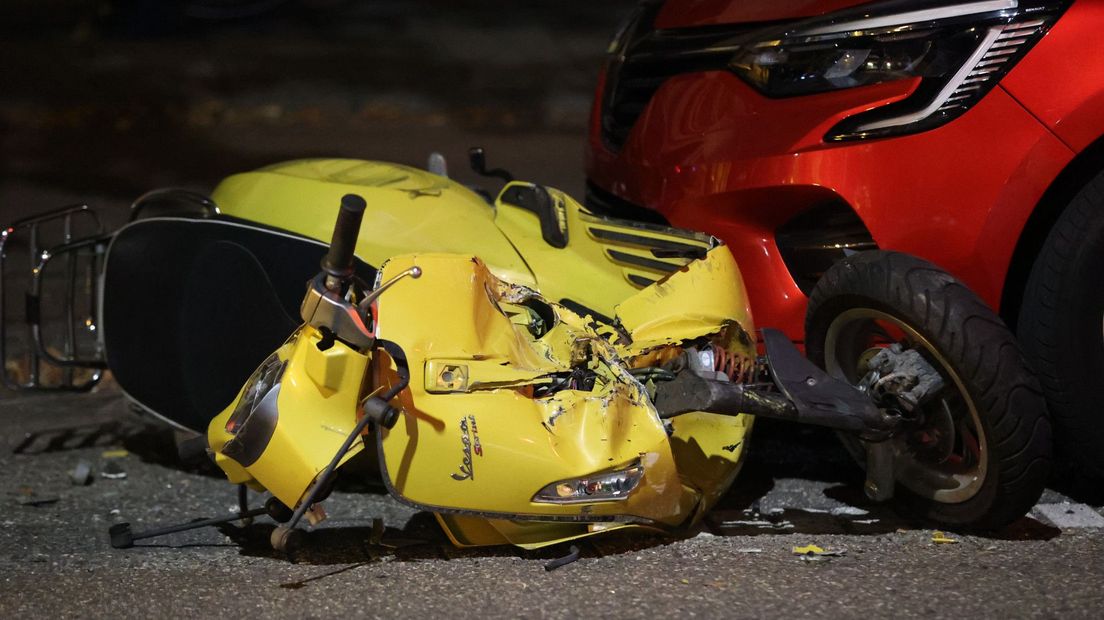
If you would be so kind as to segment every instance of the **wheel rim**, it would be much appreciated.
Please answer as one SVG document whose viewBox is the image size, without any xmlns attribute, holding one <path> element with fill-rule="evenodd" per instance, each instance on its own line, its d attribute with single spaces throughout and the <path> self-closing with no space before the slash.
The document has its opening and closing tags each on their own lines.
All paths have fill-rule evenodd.
<svg viewBox="0 0 1104 620">
<path fill-rule="evenodd" d="M 986 438 L 977 408 L 962 379 L 945 357 L 930 341 L 905 322 L 887 313 L 871 308 L 852 308 L 838 315 L 828 327 L 825 342 L 825 369 L 830 375 L 856 385 L 866 372 L 864 366 L 876 349 L 898 342 L 908 348 L 917 350 L 942 377 L 944 387 L 924 400 L 918 408 L 920 420 L 909 423 L 891 439 L 894 456 L 894 473 L 897 481 L 916 494 L 941 503 L 959 503 L 971 499 L 983 486 L 986 476 L 988 457 Z"/>
</svg>

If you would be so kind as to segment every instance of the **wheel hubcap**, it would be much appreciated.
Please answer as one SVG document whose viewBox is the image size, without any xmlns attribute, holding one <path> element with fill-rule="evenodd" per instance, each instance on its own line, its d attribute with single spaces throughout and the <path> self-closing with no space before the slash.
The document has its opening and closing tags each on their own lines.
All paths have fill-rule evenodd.
<svg viewBox="0 0 1104 620">
<path fill-rule="evenodd" d="M 943 503 L 958 503 L 968 500 L 980 490 L 985 479 L 988 456 L 985 436 L 977 408 L 958 373 L 933 344 L 908 324 L 885 312 L 868 308 L 855 308 L 842 313 L 828 326 L 825 344 L 825 363 L 828 374 L 857 386 L 868 372 L 867 364 L 879 349 L 898 343 L 921 354 L 943 379 L 943 387 L 923 400 L 901 432 L 891 439 L 894 456 L 894 470 L 896 479 L 912 492 L 929 499 Z"/>
</svg>

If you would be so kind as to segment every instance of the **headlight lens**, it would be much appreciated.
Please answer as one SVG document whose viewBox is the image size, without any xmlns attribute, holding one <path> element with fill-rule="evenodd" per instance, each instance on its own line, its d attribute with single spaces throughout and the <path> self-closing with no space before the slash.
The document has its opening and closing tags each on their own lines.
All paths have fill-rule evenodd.
<svg viewBox="0 0 1104 620">
<path fill-rule="evenodd" d="M 795 96 L 866 85 L 922 75 L 936 62 L 949 55 L 948 46 L 938 44 L 934 37 L 911 33 L 905 36 L 851 37 L 834 41 L 772 41 L 740 52 L 732 62 L 732 69 L 762 92 L 773 97 Z"/>
<path fill-rule="evenodd" d="M 261 401 L 279 381 L 287 365 L 286 361 L 281 361 L 277 354 L 273 352 L 250 377 L 246 384 L 246 389 L 226 424 L 225 429 L 229 434 L 237 434 Z"/>
<path fill-rule="evenodd" d="M 643 474 L 643 466 L 637 463 L 629 467 L 616 471 L 594 474 L 580 478 L 559 481 L 548 485 L 540 490 L 533 498 L 532 502 L 567 504 L 625 500 L 639 483 Z"/>
<path fill-rule="evenodd" d="M 831 129 L 824 139 L 831 141 L 887 136 L 930 129 L 954 119 L 983 97 L 1053 23 L 1067 3 L 1024 0 L 986 0 L 971 2 L 905 2 L 894 0 L 803 22 L 750 37 L 755 41 L 741 43 L 728 66 L 761 93 L 771 97 L 799 96 L 910 78 L 921 80 L 915 90 L 904 100 L 853 116 Z"/>
</svg>

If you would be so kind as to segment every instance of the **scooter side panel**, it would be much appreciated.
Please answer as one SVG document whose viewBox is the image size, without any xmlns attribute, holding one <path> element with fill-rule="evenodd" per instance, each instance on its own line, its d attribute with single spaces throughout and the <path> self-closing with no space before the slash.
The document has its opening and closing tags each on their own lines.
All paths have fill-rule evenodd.
<svg viewBox="0 0 1104 620">
<path fill-rule="evenodd" d="M 553 247 L 543 239 L 538 214 L 505 201 L 513 186 L 525 187 L 531 184 L 516 182 L 503 189 L 497 202 L 496 224 L 518 249 L 535 275 L 539 290 L 544 297 L 555 302 L 572 301 L 607 317 L 612 317 L 616 306 L 649 285 L 686 266 L 699 253 L 703 254 L 717 243 L 712 237 L 700 233 L 594 216 L 564 192 L 545 187 L 559 214 L 561 226 L 566 230 L 567 245 L 562 248 Z"/>
<path fill-rule="evenodd" d="M 692 262 L 668 277 L 624 300 L 616 307 L 616 316 L 632 336 L 634 348 L 639 349 L 698 337 L 706 333 L 717 331 L 717 326 L 735 321 L 748 337 L 742 344 L 743 353 L 754 355 L 752 339 L 754 328 L 750 307 L 740 272 L 727 246 L 721 245 L 710 250 L 704 259 Z"/>
<path fill-rule="evenodd" d="M 496 274 L 509 281 L 533 286 L 536 281 L 522 258 L 494 224 L 494 210 L 479 195 L 447 178 L 409 167 L 388 163 L 341 159 L 310 159 L 282 163 L 225 178 L 214 190 L 212 197 L 223 213 L 283 229 L 325 242 L 329 241 L 341 196 L 348 193 L 360 194 L 368 203 L 356 249 L 357 257 L 377 266 L 395 255 L 413 252 L 441 252 L 476 253 L 495 269 Z"/>
<path fill-rule="evenodd" d="M 358 406 L 369 358 L 339 342 L 324 350 L 317 348 L 322 336 L 316 328 L 304 326 L 276 354 L 287 363 L 280 382 L 276 406 L 277 423 L 273 432 L 257 461 L 244 465 L 226 455 L 224 446 L 234 437 L 228 429 L 228 422 L 238 403 L 250 386 L 246 386 L 232 404 L 211 422 L 207 437 L 219 465 L 234 482 L 255 481 L 287 506 L 295 508 L 316 477 L 327 465 L 358 422 Z M 340 462 L 345 463 L 364 448 L 363 442 L 355 442 Z"/>
<path fill-rule="evenodd" d="M 551 373 L 570 370 L 571 363 L 553 352 L 572 350 L 571 343 L 549 346 L 509 320 L 498 282 L 480 261 L 440 255 L 399 256 L 385 266 L 383 278 L 417 264 L 423 277 L 398 284 L 380 302 L 377 334 L 404 347 L 414 378 L 402 398 L 403 416 L 394 428 L 381 432 L 384 478 L 403 500 L 437 511 L 455 511 L 493 517 L 586 520 L 636 518 L 676 525 L 698 500 L 697 493 L 684 489 L 675 470 L 665 430 L 638 383 L 609 376 L 592 391 L 565 389 L 545 398 L 533 398 L 531 385 L 445 394 L 431 394 L 417 378 L 432 358 L 439 356 L 454 363 L 466 356 L 474 361 L 490 360 Z M 645 466 L 644 478 L 627 500 L 569 504 L 532 502 L 537 491 L 554 482 L 627 467 L 639 462 Z M 607 342 L 597 340 L 592 344 L 616 357 Z M 552 330 L 543 337 L 572 338 L 568 333 Z M 594 339 L 594 334 L 574 333 L 575 339 Z M 427 296 L 447 303 L 425 304 Z M 379 380 L 386 384 L 390 373 L 385 370 Z"/>
</svg>

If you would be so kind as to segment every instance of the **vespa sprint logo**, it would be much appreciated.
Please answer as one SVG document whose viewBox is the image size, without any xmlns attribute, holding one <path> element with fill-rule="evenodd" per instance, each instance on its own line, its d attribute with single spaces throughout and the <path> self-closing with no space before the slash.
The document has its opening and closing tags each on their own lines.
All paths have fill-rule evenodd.
<svg viewBox="0 0 1104 620">
<path fill-rule="evenodd" d="M 461 438 L 463 457 L 458 473 L 450 474 L 453 479 L 459 481 L 469 479 L 474 480 L 472 453 L 481 457 L 483 453 L 478 434 L 475 415 L 469 415 L 465 418 L 461 418 L 460 423 Z"/>
</svg>

